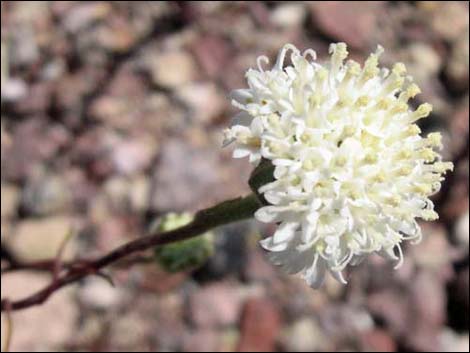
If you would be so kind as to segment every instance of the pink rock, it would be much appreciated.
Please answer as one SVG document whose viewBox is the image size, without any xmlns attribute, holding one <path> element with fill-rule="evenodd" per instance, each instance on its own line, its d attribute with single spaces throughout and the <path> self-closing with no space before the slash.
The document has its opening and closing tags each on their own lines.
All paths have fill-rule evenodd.
<svg viewBox="0 0 470 353">
<path fill-rule="evenodd" d="M 237 351 L 246 352 L 261 352 L 274 351 L 277 337 L 281 328 L 281 317 L 278 308 L 275 303 L 266 298 L 251 298 L 245 305 L 242 317 L 241 328 L 241 337 Z"/>
<path fill-rule="evenodd" d="M 344 2 L 338 1 L 322 1 L 312 3 L 313 25 L 329 36 L 337 40 L 343 41 L 352 47 L 358 49 L 362 49 L 367 48 L 371 40 L 371 34 L 375 32 L 377 28 L 378 11 L 383 3 L 376 1 L 363 2 L 357 1 Z"/>
<path fill-rule="evenodd" d="M 361 334 L 360 339 L 362 351 L 379 352 L 394 352 L 398 349 L 395 342 L 388 332 L 378 329 L 368 331 Z"/>
<path fill-rule="evenodd" d="M 242 299 L 237 290 L 232 286 L 225 283 L 219 283 L 211 285 L 205 286 L 191 295 L 189 299 L 189 313 L 191 321 L 196 325 L 200 327 L 210 327 L 234 325 L 238 321 L 241 309 Z"/>
<path fill-rule="evenodd" d="M 231 55 L 231 50 L 228 43 L 223 38 L 215 36 L 206 36 L 196 40 L 192 47 L 195 57 L 199 64 L 209 77 L 215 77 L 223 71 Z"/>
</svg>

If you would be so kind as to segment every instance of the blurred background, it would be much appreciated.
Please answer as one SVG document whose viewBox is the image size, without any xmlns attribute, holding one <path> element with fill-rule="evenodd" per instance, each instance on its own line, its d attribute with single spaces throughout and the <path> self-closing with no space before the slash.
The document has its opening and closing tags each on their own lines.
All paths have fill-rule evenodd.
<svg viewBox="0 0 470 353">
<path fill-rule="evenodd" d="M 232 160 L 230 148 L 221 150 L 222 132 L 233 113 L 227 95 L 232 88 L 244 87 L 244 72 L 255 64 L 256 56 L 265 54 L 273 58 L 281 46 L 289 41 L 302 49 L 312 48 L 325 58 L 330 41 L 345 41 L 350 47 L 351 56 L 361 62 L 379 43 L 387 49 L 381 60 L 386 65 L 403 60 L 423 91 L 414 103 L 431 102 L 435 113 L 424 121 L 423 131 L 441 131 L 444 137 L 444 157 L 457 165 L 434 200 L 441 217 L 438 222 L 423 224 L 425 239 L 420 245 L 406 247 L 405 265 L 396 272 L 389 263 L 375 257 L 349 272 L 347 287 L 328 280 L 324 288 L 314 292 L 300 280 L 281 273 L 266 261 L 256 241 L 272 230 L 254 222 L 244 222 L 216 230 L 215 253 L 200 269 L 169 274 L 154 262 L 112 271 L 116 288 L 94 277 L 59 292 L 42 306 L 15 313 L 12 350 L 83 351 L 435 351 L 468 351 L 469 331 L 469 101 L 469 2 L 450 1 L 318 2 L 198 2 L 2 1 L 1 21 L 1 246 L 25 261 L 53 257 L 71 227 L 77 231 L 64 255 L 67 259 L 97 255 L 144 234 L 155 220 L 169 211 L 193 211 L 249 192 L 246 182 L 251 168 L 246 160 Z M 24 272 L 1 276 L 1 296 L 17 299 L 49 283 L 48 274 Z M 5 319 L 2 315 L 2 343 L 5 338 Z"/>
</svg>

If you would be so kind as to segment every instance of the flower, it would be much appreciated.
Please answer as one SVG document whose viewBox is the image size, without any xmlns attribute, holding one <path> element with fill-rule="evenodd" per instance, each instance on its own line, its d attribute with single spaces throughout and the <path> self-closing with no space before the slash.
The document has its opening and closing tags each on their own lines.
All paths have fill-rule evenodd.
<svg viewBox="0 0 470 353">
<path fill-rule="evenodd" d="M 290 273 L 299 273 L 314 289 L 321 285 L 327 272 L 342 283 L 346 283 L 342 273 L 346 266 L 358 264 L 368 254 L 377 253 L 397 261 L 397 267 L 403 262 L 402 243 L 408 239 L 418 243 L 422 236 L 417 219 L 436 220 L 438 216 L 429 197 L 438 191 L 445 172 L 454 168 L 451 162 L 443 162 L 438 150 L 442 147 L 440 133 L 430 133 L 424 138 L 416 122 L 428 116 L 433 108 L 426 102 L 413 111 L 408 101 L 420 93 L 420 89 L 406 73 L 405 64 L 397 63 L 390 69 L 380 68 L 378 62 L 384 48 L 380 47 L 368 57 L 363 66 L 352 60 L 345 61 L 348 55 L 346 43 L 337 43 L 330 46 L 330 60 L 322 64 L 317 62 L 315 52 L 310 49 L 302 53 L 293 45 L 287 44 L 281 50 L 271 71 L 262 68 L 269 60 L 265 57 L 258 58 L 258 69 L 250 69 L 246 74 L 248 88 L 236 90 L 232 93 L 232 104 L 241 110 L 225 133 L 225 143 L 235 143 L 234 158 L 248 157 L 255 165 L 263 159 L 271 162 L 274 167 L 274 181 L 264 185 L 258 190 L 269 204 L 259 209 L 254 216 L 261 222 L 275 222 L 279 225 L 273 235 L 261 241 L 261 245 L 270 252 L 270 259 Z M 285 67 L 284 62 L 289 51 L 291 64 Z"/>
</svg>

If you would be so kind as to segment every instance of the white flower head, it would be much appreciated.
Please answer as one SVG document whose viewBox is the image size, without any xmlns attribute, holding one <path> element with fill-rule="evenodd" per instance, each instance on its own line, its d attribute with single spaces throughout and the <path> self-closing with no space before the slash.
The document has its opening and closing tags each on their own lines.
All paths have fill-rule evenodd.
<svg viewBox="0 0 470 353">
<path fill-rule="evenodd" d="M 250 69 L 246 74 L 249 88 L 232 92 L 232 104 L 241 110 L 225 133 L 227 143 L 235 142 L 234 158 L 247 157 L 256 165 L 262 158 L 274 164 L 274 180 L 258 189 L 269 204 L 259 209 L 254 216 L 261 222 L 276 222 L 279 226 L 273 235 L 261 241 L 261 245 L 269 251 L 272 261 L 290 273 L 299 273 L 314 289 L 321 285 L 327 271 L 344 284 L 342 271 L 348 264 L 356 265 L 368 254 L 375 253 L 397 260 L 397 268 L 403 261 L 401 245 L 404 240 L 421 241 L 421 231 L 416 219 L 435 220 L 438 216 L 429 197 L 438 191 L 445 172 L 453 168 L 452 163 L 442 161 L 437 149 L 441 147 L 440 133 L 432 133 L 423 138 L 416 121 L 429 115 L 432 109 L 431 104 L 423 103 L 414 111 L 407 102 L 421 91 L 406 73 L 405 65 L 397 62 L 391 70 L 379 67 L 378 60 L 383 51 L 381 46 L 368 57 L 363 66 L 352 60 L 345 61 L 348 55 L 346 44 L 338 43 L 330 46 L 331 60 L 322 64 L 316 62 L 316 53 L 310 49 L 302 53 L 290 43 L 282 48 L 272 69 L 266 71 L 262 66 L 268 61 L 266 57 L 258 58 L 258 70 Z M 289 52 L 291 65 L 283 65 Z"/>
</svg>

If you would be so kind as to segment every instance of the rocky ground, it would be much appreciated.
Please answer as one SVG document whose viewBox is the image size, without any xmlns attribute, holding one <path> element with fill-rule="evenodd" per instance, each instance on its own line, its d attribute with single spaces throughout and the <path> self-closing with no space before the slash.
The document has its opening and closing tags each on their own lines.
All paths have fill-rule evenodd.
<svg viewBox="0 0 470 353">
<path fill-rule="evenodd" d="M 217 252 L 201 270 L 169 275 L 152 263 L 114 272 L 115 288 L 94 277 L 60 292 L 43 306 L 14 314 L 13 350 L 218 351 L 455 351 L 468 351 L 469 333 L 469 200 L 469 84 L 469 8 L 467 2 L 226 2 L 4 2 L 1 11 L 1 241 L 26 261 L 53 256 L 71 227 L 78 231 L 64 254 L 67 258 L 96 255 L 143 234 L 157 217 L 169 211 L 194 210 L 249 191 L 246 183 L 250 167 L 246 161 L 232 161 L 229 150 L 221 150 L 221 132 L 233 113 L 226 95 L 231 89 L 244 86 L 244 72 L 261 53 L 272 56 L 288 41 L 302 48 L 313 47 L 323 58 L 331 41 L 347 41 L 352 56 L 361 61 L 379 43 L 385 47 L 384 64 L 403 60 L 423 90 L 416 103 L 429 100 L 436 108 L 422 129 L 443 131 L 446 159 L 453 160 L 457 167 L 435 199 L 441 221 L 423 225 L 425 240 L 420 245 L 407 248 L 405 265 L 398 271 L 376 257 L 348 273 L 349 285 L 344 287 L 329 281 L 323 290 L 312 291 L 299 280 L 284 275 L 267 263 L 255 240 L 271 230 L 250 221 L 217 230 Z M 47 274 L 27 273 L 1 276 L 1 295 L 17 298 L 49 283 Z M 2 343 L 5 325 L 2 320 Z"/>
</svg>

